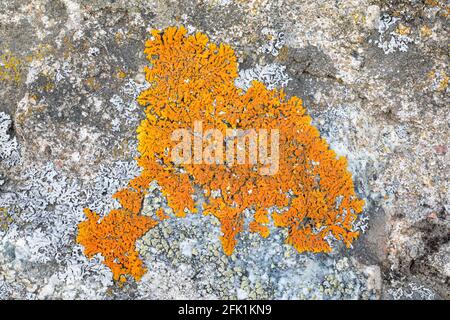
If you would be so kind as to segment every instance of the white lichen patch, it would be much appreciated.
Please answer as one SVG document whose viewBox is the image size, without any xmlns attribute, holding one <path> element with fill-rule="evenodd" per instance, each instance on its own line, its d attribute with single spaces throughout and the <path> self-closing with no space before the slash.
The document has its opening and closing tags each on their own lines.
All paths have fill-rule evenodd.
<svg viewBox="0 0 450 320">
<path fill-rule="evenodd" d="M 0 164 L 4 164 L 9 167 L 19 163 L 21 158 L 19 145 L 17 141 L 16 137 L 11 137 L 8 132 L 12 125 L 12 121 L 10 116 L 4 112 L 0 112 Z"/>
<path fill-rule="evenodd" d="M 280 89 L 286 87 L 291 79 L 286 72 L 286 66 L 276 63 L 270 63 L 265 65 L 261 65 L 257 64 L 251 68 L 247 69 L 241 69 L 238 76 L 235 81 L 235 85 L 245 91 L 249 89 L 253 81 L 258 81 L 263 83 L 270 89 Z M 270 40 L 268 42 L 258 49 L 258 53 L 270 54 L 274 56 L 278 56 L 279 50 L 285 45 L 285 36 L 283 32 L 276 32 L 274 29 L 264 28 L 261 33 Z"/>
<path fill-rule="evenodd" d="M 139 175 L 140 169 L 134 161 L 118 161 L 108 165 L 101 165 L 98 169 L 96 176 L 92 181 L 93 182 L 92 189 L 85 190 L 88 204 L 90 209 L 100 214 L 107 214 L 112 209 L 116 209 L 120 207 L 119 202 L 111 197 L 117 191 L 125 187 L 130 180 Z"/>
<path fill-rule="evenodd" d="M 393 281 L 393 287 L 387 290 L 387 293 L 395 300 L 431 300 L 435 299 L 435 295 L 433 291 L 423 285 L 412 282 L 411 283 L 403 284 L 401 282 Z"/>
<path fill-rule="evenodd" d="M 145 81 L 140 82 L 130 79 L 119 89 L 119 94 L 115 94 L 110 98 L 109 103 L 113 108 L 114 111 L 116 111 L 115 116 L 112 121 L 112 131 L 120 131 L 120 124 L 127 128 L 132 128 L 136 126 L 140 119 L 140 115 L 139 110 L 141 108 L 136 101 L 137 97 L 141 91 L 148 87 L 148 83 Z"/>
<path fill-rule="evenodd" d="M 239 77 L 235 81 L 235 85 L 240 88 L 247 91 L 249 87 L 250 88 L 252 81 L 259 81 L 265 84 L 269 89 L 280 88 L 286 87 L 290 79 L 286 72 L 285 73 L 286 67 L 276 63 L 272 63 L 265 66 L 257 65 L 252 68 L 244 70 L 239 71 Z"/>
<path fill-rule="evenodd" d="M 266 43 L 258 49 L 258 53 L 269 54 L 273 56 L 278 56 L 279 54 L 279 50 L 286 44 L 285 37 L 285 33 L 283 32 L 276 32 L 275 30 L 267 28 L 262 29 L 262 35 L 268 39 L 268 42 Z"/>
<path fill-rule="evenodd" d="M 138 174 L 138 167 L 134 162 L 118 161 L 109 166 L 101 166 L 96 176 L 89 183 L 68 177 L 60 171 L 50 162 L 40 166 L 32 166 L 24 171 L 17 179 L 15 188 L 5 187 L 0 194 L 0 207 L 7 208 L 11 221 L 6 229 L 0 227 L 0 299 L 23 297 L 22 293 L 25 289 L 30 298 L 56 298 L 73 299 L 81 296 L 89 299 L 104 298 L 109 286 L 112 285 L 112 273 L 102 262 L 101 255 L 89 260 L 82 252 L 83 248 L 76 243 L 77 225 L 84 217 L 83 208 L 88 207 L 102 214 L 119 205 L 111 197 L 112 193 L 125 186 L 131 178 Z M 31 270 L 42 270 L 46 270 L 36 274 Z"/>
<path fill-rule="evenodd" d="M 412 38 L 405 34 L 400 33 L 394 28 L 398 24 L 399 18 L 389 16 L 386 14 L 381 16 L 378 24 L 378 28 L 379 38 L 375 42 L 379 48 L 381 48 L 385 54 L 393 53 L 397 51 L 402 52 L 407 52 L 409 44 L 413 43 L 414 41 Z"/>
</svg>

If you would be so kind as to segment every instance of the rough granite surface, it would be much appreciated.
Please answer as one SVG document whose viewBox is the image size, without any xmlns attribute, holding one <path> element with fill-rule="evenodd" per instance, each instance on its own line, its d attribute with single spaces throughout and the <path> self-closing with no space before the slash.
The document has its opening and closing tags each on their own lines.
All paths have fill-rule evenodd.
<svg viewBox="0 0 450 320">
<path fill-rule="evenodd" d="M 450 299 L 450 249 L 449 132 L 450 126 L 449 89 L 449 2 L 442 0 L 271 0 L 205 0 L 201 1 L 141 0 L 0 0 L 0 299 L 157 299 L 178 298 L 201 299 Z M 364 214 L 357 223 L 362 234 L 350 250 L 338 249 L 332 254 L 300 254 L 283 242 L 283 232 L 275 229 L 267 240 L 246 232 L 240 236 L 237 249 L 230 257 L 224 255 L 220 246 L 217 223 L 212 217 L 192 215 L 184 219 L 168 220 L 149 232 L 136 244 L 148 270 L 140 282 L 129 281 L 121 286 L 113 282 L 110 270 L 101 263 L 101 255 L 89 261 L 75 241 L 78 223 L 84 219 L 81 208 L 88 207 L 102 213 L 118 205 L 110 196 L 137 174 L 135 130 L 144 113 L 134 100 L 146 85 L 142 68 L 147 64 L 142 50 L 150 29 L 161 29 L 173 25 L 184 25 L 191 32 L 205 32 L 213 42 L 228 42 L 238 54 L 240 76 L 235 84 L 245 89 L 254 78 L 273 88 L 284 88 L 288 94 L 301 97 L 315 124 L 336 152 L 347 157 L 358 195 L 366 201 Z M 144 212 L 166 203 L 156 186 L 146 197 Z"/>
</svg>

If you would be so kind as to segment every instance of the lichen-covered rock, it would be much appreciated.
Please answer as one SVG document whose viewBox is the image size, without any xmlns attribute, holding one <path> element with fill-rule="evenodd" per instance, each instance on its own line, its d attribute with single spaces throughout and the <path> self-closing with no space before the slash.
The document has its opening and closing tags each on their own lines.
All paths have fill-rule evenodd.
<svg viewBox="0 0 450 320">
<path fill-rule="evenodd" d="M 450 224 L 448 83 L 450 74 L 448 51 L 448 4 L 444 1 L 294 1 L 165 1 L 3 0 L 0 11 L 0 298 L 162 298 L 333 299 L 352 298 L 429 299 L 450 298 L 448 265 Z M 286 89 L 288 97 L 299 96 L 321 134 L 338 155 L 347 157 L 357 195 L 366 201 L 365 211 L 357 225 L 362 234 L 349 251 L 339 249 L 331 255 L 300 254 L 282 242 L 286 235 L 283 230 L 273 231 L 267 239 L 245 232 L 241 233 L 235 252 L 228 257 L 221 252 L 217 222 L 212 217 L 190 216 L 184 219 L 166 219 L 137 241 L 137 249 L 144 264 L 152 266 L 138 283 L 127 282 L 119 287 L 99 254 L 89 261 L 83 254 L 83 247 L 76 243 L 77 225 L 84 219 L 82 210 L 86 207 L 102 213 L 119 208 L 119 203 L 110 197 L 140 173 L 133 159 L 138 156 L 135 129 L 145 115 L 136 102 L 137 95 L 147 87 L 143 68 L 147 64 L 142 50 L 150 29 L 162 29 L 173 25 L 186 26 L 189 32 L 201 31 L 209 36 L 212 42 L 227 43 L 235 49 L 240 76 L 235 84 L 247 90 L 252 79 L 261 81 L 267 86 Z M 156 184 L 144 198 L 142 213 L 152 215 L 158 207 L 163 209 L 162 215 L 172 212 Z"/>
</svg>

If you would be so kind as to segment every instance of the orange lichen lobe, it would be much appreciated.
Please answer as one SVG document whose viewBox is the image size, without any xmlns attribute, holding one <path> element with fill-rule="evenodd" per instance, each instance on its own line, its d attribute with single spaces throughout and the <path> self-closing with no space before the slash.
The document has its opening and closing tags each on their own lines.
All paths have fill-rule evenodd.
<svg viewBox="0 0 450 320">
<path fill-rule="evenodd" d="M 76 241 L 84 246 L 84 253 L 90 258 L 99 252 L 104 258 L 104 264 L 110 268 L 113 274 L 114 280 L 124 281 L 126 275 L 131 275 L 138 281 L 146 271 L 135 247 L 136 240 L 143 236 L 147 231 L 156 225 L 156 222 L 149 217 L 141 215 L 137 215 L 125 209 L 116 210 L 112 210 L 103 219 L 96 213 L 86 208 L 84 211 L 87 219 L 79 224 L 79 232 Z"/>
<path fill-rule="evenodd" d="M 160 221 L 162 221 L 170 218 L 170 216 L 166 214 L 162 208 L 161 208 L 156 211 L 156 215 Z"/>
<path fill-rule="evenodd" d="M 237 73 L 236 55 L 228 45 L 210 43 L 206 35 L 199 33 L 188 35 L 185 28 L 170 27 L 163 31 L 152 30 L 152 39 L 146 42 L 144 51 L 151 66 L 144 69 L 150 86 L 140 94 L 137 100 L 145 109 L 146 117 L 137 128 L 139 157 L 137 161 L 142 170 L 141 175 L 130 181 L 129 187 L 114 194 L 124 209 L 111 211 L 99 224 L 97 214 L 86 209 L 87 220 L 80 224 L 79 242 L 85 246 L 87 256 L 98 252 L 105 256 L 105 263 L 112 268 L 115 277 L 128 273 L 137 279 L 142 275 L 143 269 L 134 248 L 134 241 L 159 222 L 139 214 L 145 191 L 153 180 L 157 181 L 176 217 L 196 212 L 196 203 L 193 196 L 195 188 L 202 190 L 206 199 L 203 203 L 202 212 L 216 217 L 221 225 L 221 241 L 225 254 L 232 255 L 237 242 L 237 235 L 244 230 L 244 210 L 253 211 L 253 219 L 247 228 L 265 238 L 270 235 L 270 225 L 288 229 L 286 242 L 301 252 L 331 252 L 330 239 L 340 240 L 348 247 L 359 234 L 353 230 L 353 223 L 363 208 L 364 202 L 357 197 L 345 157 L 337 157 L 313 125 L 302 104 L 302 100 L 295 96 L 288 99 L 282 90 L 269 90 L 262 83 L 254 81 L 246 93 L 234 85 Z M 198 163 L 174 164 L 170 152 L 177 143 L 170 138 L 176 129 L 192 129 L 200 119 L 204 130 L 218 129 L 225 135 L 226 129 L 257 130 L 279 129 L 279 169 L 274 175 L 261 175 L 259 170 L 267 166 L 263 163 L 240 164 L 218 163 Z M 161 209 L 155 213 L 160 222 L 169 218 Z M 270 215 L 267 209 L 272 207 L 286 208 Z M 126 245 L 115 243 L 123 237 L 127 238 Z M 215 190 L 220 190 L 220 196 L 210 196 Z M 124 222 L 128 227 L 116 226 Z"/>
</svg>

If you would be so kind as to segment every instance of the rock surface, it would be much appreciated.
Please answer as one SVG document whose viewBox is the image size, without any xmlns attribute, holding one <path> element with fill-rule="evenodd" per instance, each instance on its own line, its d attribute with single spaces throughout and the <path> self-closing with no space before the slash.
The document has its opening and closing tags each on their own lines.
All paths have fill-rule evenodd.
<svg viewBox="0 0 450 320">
<path fill-rule="evenodd" d="M 56 299 L 61 298 L 99 298 L 106 299 L 141 298 L 340 299 L 344 298 L 365 299 L 450 299 L 450 278 L 449 104 L 448 5 L 442 0 L 409 1 L 369 0 L 326 1 L 206 0 L 202 1 L 2 0 L 0 15 L 0 298 Z M 78 223 L 83 219 L 82 208 L 87 206 L 102 213 L 117 205 L 110 196 L 137 174 L 135 129 L 144 113 L 134 100 L 145 86 L 143 45 L 150 29 L 160 29 L 172 25 L 184 25 L 188 30 L 205 32 L 213 42 L 227 42 L 236 50 L 241 75 L 236 84 L 244 88 L 255 78 L 274 88 L 284 87 L 288 94 L 301 97 L 315 124 L 336 152 L 347 157 L 358 194 L 366 200 L 365 213 L 358 223 L 363 234 L 350 250 L 339 250 L 329 255 L 299 254 L 284 243 L 281 230 L 264 239 L 244 233 L 233 256 L 227 257 L 221 252 L 217 227 L 209 217 L 196 216 L 163 222 L 139 241 L 138 249 L 149 270 L 140 282 L 130 281 L 121 286 L 113 283 L 110 270 L 102 264 L 100 255 L 89 261 L 75 242 Z M 156 187 L 145 199 L 145 211 L 165 201 Z"/>
</svg>

